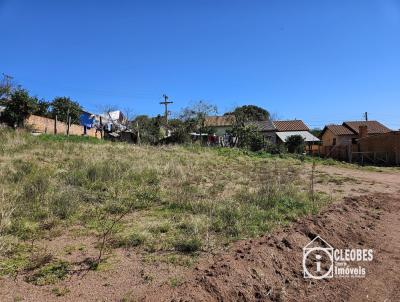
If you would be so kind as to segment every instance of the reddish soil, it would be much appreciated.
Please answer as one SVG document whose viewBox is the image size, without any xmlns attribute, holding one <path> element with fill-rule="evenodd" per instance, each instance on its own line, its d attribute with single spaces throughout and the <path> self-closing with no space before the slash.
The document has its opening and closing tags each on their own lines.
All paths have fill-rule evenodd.
<svg viewBox="0 0 400 302">
<path fill-rule="evenodd" d="M 317 216 L 303 220 L 288 228 L 259 239 L 239 242 L 227 253 L 217 255 L 202 262 L 184 285 L 174 292 L 164 295 L 162 291 L 147 297 L 148 301 L 156 299 L 179 301 L 400 301 L 400 234 L 400 198 L 384 194 L 377 194 L 369 196 L 346 198 L 343 203 L 333 205 Z M 366 278 L 336 278 L 320 280 L 304 279 L 302 267 L 302 248 L 318 234 L 336 248 L 370 248 L 374 250 L 374 260 L 366 265 L 367 273 Z"/>
</svg>

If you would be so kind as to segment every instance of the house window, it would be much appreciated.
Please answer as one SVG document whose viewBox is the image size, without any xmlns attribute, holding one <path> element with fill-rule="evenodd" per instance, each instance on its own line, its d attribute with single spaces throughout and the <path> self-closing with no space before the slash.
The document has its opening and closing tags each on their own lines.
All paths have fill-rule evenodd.
<svg viewBox="0 0 400 302">
<path fill-rule="evenodd" d="M 332 145 L 336 145 L 336 138 L 333 138 L 333 142 Z"/>
</svg>

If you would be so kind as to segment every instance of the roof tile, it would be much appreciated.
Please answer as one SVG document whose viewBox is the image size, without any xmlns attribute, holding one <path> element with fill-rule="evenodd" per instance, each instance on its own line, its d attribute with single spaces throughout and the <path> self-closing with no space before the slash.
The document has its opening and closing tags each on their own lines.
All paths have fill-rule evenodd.
<svg viewBox="0 0 400 302">
<path fill-rule="evenodd" d="M 359 128 L 360 126 L 364 126 L 366 125 L 368 130 L 368 134 L 372 134 L 385 133 L 389 132 L 392 130 L 377 121 L 348 121 L 343 123 L 343 125 L 351 130 L 356 134 L 359 134 Z"/>
<path fill-rule="evenodd" d="M 306 126 L 302 120 L 289 120 L 285 121 L 273 121 L 273 123 L 277 131 L 281 132 L 286 131 L 309 131 L 310 129 Z"/>
</svg>

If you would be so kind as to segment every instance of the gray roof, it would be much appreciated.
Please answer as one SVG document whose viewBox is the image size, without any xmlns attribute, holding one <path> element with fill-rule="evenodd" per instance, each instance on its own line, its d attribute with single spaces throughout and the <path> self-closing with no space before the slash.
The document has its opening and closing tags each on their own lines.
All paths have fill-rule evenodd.
<svg viewBox="0 0 400 302">
<path fill-rule="evenodd" d="M 307 142 L 315 142 L 320 141 L 320 140 L 309 132 L 307 131 L 286 131 L 284 132 L 276 132 L 276 135 L 280 138 L 282 142 L 286 142 L 286 140 L 289 136 L 298 135 L 302 136 L 306 143 Z"/>
<path fill-rule="evenodd" d="M 245 125 L 248 126 L 252 126 L 256 127 L 259 131 L 275 131 L 275 128 L 272 122 L 273 121 L 267 120 L 263 120 L 265 121 L 256 121 L 246 122 Z"/>
</svg>

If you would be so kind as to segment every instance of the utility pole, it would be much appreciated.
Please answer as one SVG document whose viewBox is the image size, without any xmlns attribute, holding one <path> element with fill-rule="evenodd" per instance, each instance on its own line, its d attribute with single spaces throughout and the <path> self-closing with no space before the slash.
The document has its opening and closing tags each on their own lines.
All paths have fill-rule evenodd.
<svg viewBox="0 0 400 302">
<path fill-rule="evenodd" d="M 365 121 L 368 121 L 368 112 L 365 112 L 364 115 Z"/>
<path fill-rule="evenodd" d="M 172 104 L 173 103 L 172 101 L 168 101 L 168 96 L 164 94 L 164 96 L 163 94 L 164 102 L 161 102 L 159 103 L 165 106 L 165 111 L 164 116 L 165 114 L 165 121 L 167 126 L 168 122 L 168 104 Z"/>
</svg>

